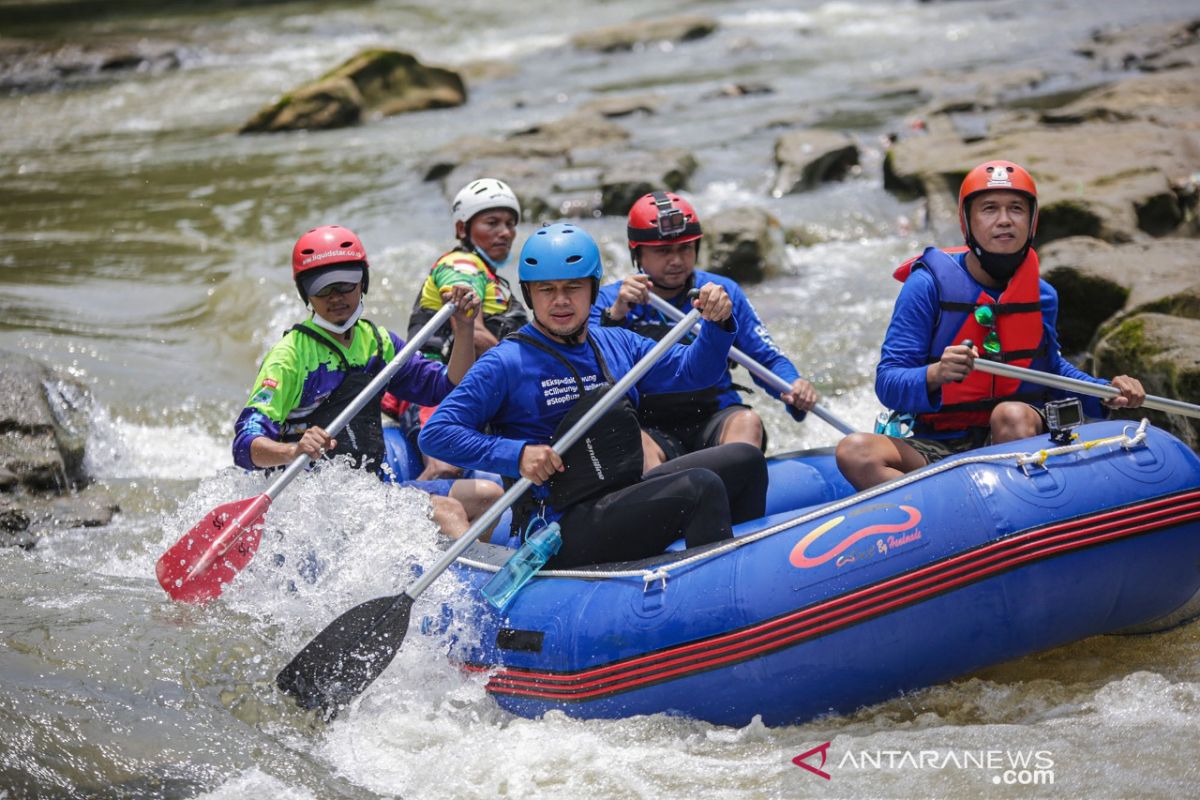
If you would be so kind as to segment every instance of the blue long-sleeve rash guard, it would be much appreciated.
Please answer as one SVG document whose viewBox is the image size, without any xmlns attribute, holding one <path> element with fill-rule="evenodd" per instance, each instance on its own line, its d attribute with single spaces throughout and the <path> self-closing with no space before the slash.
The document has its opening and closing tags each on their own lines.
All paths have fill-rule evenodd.
<svg viewBox="0 0 1200 800">
<path fill-rule="evenodd" d="M 801 377 L 797 369 L 774 342 L 767 329 L 743 290 L 736 282 L 726 277 L 699 270 L 694 270 L 694 285 L 697 289 L 709 283 L 716 283 L 725 289 L 733 304 L 733 315 L 739 329 L 733 345 L 750 357 L 790 384 Z M 602 287 L 591 311 L 591 322 L 594 327 L 600 327 L 602 310 L 611 308 L 617 297 L 622 282 L 618 281 Z M 727 365 L 717 385 L 721 390 L 718 400 L 720 409 L 744 402 L 732 385 L 733 381 Z M 632 306 L 620 327 L 628 327 L 641 319 L 653 322 L 663 321 L 665 317 L 650 304 Z M 690 310 L 690 302 L 684 292 L 670 301 L 682 311 Z M 755 381 L 772 397 L 778 399 L 780 393 L 753 375 Z M 806 413 L 788 405 L 788 411 L 798 420 L 804 418 Z M 666 320 L 668 327 L 673 322 Z"/>
<path fill-rule="evenodd" d="M 878 398 L 887 408 L 917 414 L 939 410 L 942 404 L 941 389 L 931 394 L 927 392 L 925 379 L 928 359 L 941 357 L 929 352 L 939 315 L 939 291 L 935 279 L 928 269 L 914 269 L 900 290 L 882 347 L 880 362 L 877 367 L 875 387 Z M 1043 327 L 1042 354 L 1034 359 L 1029 368 L 1099 384 L 1109 383 L 1086 374 L 1061 356 L 1056 333 L 1058 299 L 1056 290 L 1044 280 L 1040 280 L 1040 299 Z M 1097 398 L 1081 397 L 1086 415 L 1093 417 L 1105 417 L 1105 409 Z M 1068 392 L 1048 389 L 1023 381 L 1016 392 L 1049 392 L 1051 397 L 1076 397 Z M 996 299 L 1000 292 L 973 281 L 975 288 Z M 955 432 L 938 434 L 922 431 L 921 436 L 953 437 L 961 434 Z M 955 256 L 962 266 L 965 253 Z"/>
<path fill-rule="evenodd" d="M 462 381 L 440 404 L 419 435 L 419 446 L 424 453 L 465 468 L 482 469 L 518 478 L 521 450 L 528 444 L 549 444 L 556 427 L 579 396 L 576 384 L 562 363 L 537 348 L 506 339 L 482 355 Z M 698 339 L 690 346 L 675 345 L 669 349 L 627 394 L 636 406 L 639 392 L 654 393 L 700 389 L 713 385 L 726 370 L 725 360 L 738 330 L 726 331 L 719 325 L 703 321 Z M 615 380 L 627 373 L 656 343 L 624 329 L 589 326 L 589 333 L 599 348 Z M 529 323 L 520 332 L 548 344 L 572 362 L 588 390 L 603 380 L 589 344 L 567 345 L 552 341 Z"/>
</svg>

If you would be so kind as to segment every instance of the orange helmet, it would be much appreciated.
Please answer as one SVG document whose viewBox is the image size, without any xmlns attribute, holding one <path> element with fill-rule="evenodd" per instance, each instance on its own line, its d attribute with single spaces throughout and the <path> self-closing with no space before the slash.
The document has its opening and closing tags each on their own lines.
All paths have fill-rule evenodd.
<svg viewBox="0 0 1200 800">
<path fill-rule="evenodd" d="M 311 229 L 301 236 L 294 246 L 292 257 L 293 278 L 302 300 L 307 304 L 309 291 L 319 291 L 325 284 L 339 281 L 356 282 L 361 280 L 363 293 L 367 291 L 369 268 L 364 248 L 357 235 L 348 229 L 337 225 L 326 225 Z M 322 277 L 320 281 L 314 279 Z"/>
<path fill-rule="evenodd" d="M 1035 237 L 1038 218 L 1038 196 L 1035 182 L 1027 170 L 1012 162 L 1001 160 L 995 160 L 982 163 L 968 172 L 960 187 L 958 208 L 961 228 L 968 246 L 974 247 L 969 222 L 969 203 L 974 196 L 983 192 L 995 190 L 1015 191 L 1028 197 L 1031 204 L 1030 214 L 1031 218 L 1028 245 Z"/>
<path fill-rule="evenodd" d="M 658 246 L 701 240 L 702 233 L 699 219 L 692 205 L 686 200 L 673 192 L 651 192 L 636 200 L 628 213 L 627 232 L 629 246 L 636 259 L 636 248 L 643 245 Z"/>
</svg>

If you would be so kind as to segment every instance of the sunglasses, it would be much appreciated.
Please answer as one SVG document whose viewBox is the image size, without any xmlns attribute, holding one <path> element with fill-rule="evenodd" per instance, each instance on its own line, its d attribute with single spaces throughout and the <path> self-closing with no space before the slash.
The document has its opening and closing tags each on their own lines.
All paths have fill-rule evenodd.
<svg viewBox="0 0 1200 800">
<path fill-rule="evenodd" d="M 991 305 L 982 305 L 974 309 L 974 318 L 980 325 L 989 329 L 987 334 L 982 343 L 982 348 L 988 355 L 999 355 L 1001 351 L 1001 343 L 996 328 L 996 315 Z"/>
<path fill-rule="evenodd" d="M 320 290 L 312 294 L 312 296 L 323 298 L 327 297 L 335 293 L 342 295 L 348 294 L 352 292 L 360 286 L 362 282 L 337 282 L 327 285 Z"/>
</svg>

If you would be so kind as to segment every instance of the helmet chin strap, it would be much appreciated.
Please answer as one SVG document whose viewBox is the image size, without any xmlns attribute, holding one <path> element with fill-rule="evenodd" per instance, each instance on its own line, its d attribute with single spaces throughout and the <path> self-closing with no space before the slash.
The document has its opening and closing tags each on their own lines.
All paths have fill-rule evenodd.
<svg viewBox="0 0 1200 800">
<path fill-rule="evenodd" d="M 315 324 L 326 330 L 339 335 L 343 334 L 355 325 L 361 317 L 364 311 L 364 303 L 360 298 L 360 303 L 356 309 L 345 323 L 338 325 L 327 320 L 314 311 L 312 318 Z"/>
</svg>

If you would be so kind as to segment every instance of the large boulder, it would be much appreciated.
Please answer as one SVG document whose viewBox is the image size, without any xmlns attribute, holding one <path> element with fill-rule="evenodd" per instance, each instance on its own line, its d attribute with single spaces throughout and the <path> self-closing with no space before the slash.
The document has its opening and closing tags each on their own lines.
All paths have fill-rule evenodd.
<svg viewBox="0 0 1200 800">
<path fill-rule="evenodd" d="M 261 110 L 241 127 L 240 133 L 273 132 L 289 130 L 338 128 L 352 125 L 367 117 L 379 117 L 415 111 L 456 106 L 466 103 L 466 89 L 460 74 L 447 69 L 423 65 L 411 54 L 388 50 L 370 50 L 356 55 L 332 71 L 288 94 Z"/>
<path fill-rule="evenodd" d="M 636 47 L 662 42 L 684 42 L 707 37 L 717 30 L 718 24 L 714 18 L 698 15 L 681 15 L 653 20 L 640 20 L 630 23 L 595 29 L 574 35 L 570 41 L 576 48 L 606 52 L 630 51 Z"/>
<path fill-rule="evenodd" d="M 1082 236 L 1056 241 L 1041 251 L 1043 276 L 1057 289 L 1060 299 L 1059 331 L 1062 347 L 1068 352 L 1078 352 L 1091 344 L 1098 331 L 1104 333 L 1103 325 L 1111 327 L 1114 317 L 1150 312 L 1200 319 L 1200 239 L 1159 239 L 1114 246 Z"/>
<path fill-rule="evenodd" d="M 676 191 L 685 188 L 697 167 L 697 161 L 690 152 L 682 149 L 628 153 L 604 168 L 600 176 L 601 204 L 600 211 L 606 215 L 626 216 L 635 201 L 646 193 L 664 190 Z"/>
<path fill-rule="evenodd" d="M 956 217 L 957 189 L 969 168 L 1000 155 L 1029 167 L 1038 183 L 1041 208 L 1038 239 L 1043 242 L 1074 235 L 1094 236 L 1112 242 L 1130 241 L 1144 233 L 1160 235 L 1173 231 L 1185 220 L 1186 202 L 1177 191 L 1179 177 L 1192 174 L 1195 164 L 1189 153 L 1200 151 L 1200 128 L 1166 128 L 1148 121 L 1137 120 L 1117 123 L 1084 123 L 1077 126 L 1016 128 L 983 142 L 966 143 L 952 134 L 916 136 L 895 143 L 885 158 L 885 187 L 928 197 L 931 217 L 941 224 L 949 224 Z"/>
<path fill-rule="evenodd" d="M 0 468 L 16 479 L 7 481 L 11 487 L 17 484 L 32 491 L 61 491 L 84 484 L 83 460 L 90 400 L 85 389 L 78 383 L 55 375 L 43 365 L 20 354 L 4 353 L 0 376 Z"/>
<path fill-rule="evenodd" d="M 83 386 L 22 355 L 5 352 L 0 367 L 0 546 L 32 547 L 40 533 L 57 528 L 105 525 L 118 508 L 106 491 L 88 483 L 83 464 L 91 411 L 91 398 Z"/>
<path fill-rule="evenodd" d="M 777 172 L 772 192 L 773 196 L 780 197 L 786 194 L 812 189 L 823 182 L 842 179 L 854 166 L 859 165 L 859 150 L 853 139 L 844 133 L 817 129 L 788 132 L 777 140 L 775 147 L 775 157 Z"/>
<path fill-rule="evenodd" d="M 786 258 L 783 230 L 778 219 L 763 209 L 756 207 L 739 207 L 712 214 L 704 220 L 704 239 L 708 248 L 707 269 L 742 283 L 756 283 L 781 272 L 780 265 Z"/>
<path fill-rule="evenodd" d="M 1139 378 L 1149 394 L 1192 401 L 1200 396 L 1200 320 L 1155 313 L 1140 313 L 1124 319 L 1104 336 L 1094 350 L 1095 374 L 1106 376 L 1126 374 Z M 1119 412 L 1120 416 L 1133 418 L 1148 416 L 1153 423 L 1169 430 L 1194 449 L 1200 449 L 1200 420 L 1141 409 Z"/>
<path fill-rule="evenodd" d="M 519 130 L 500 140 L 474 136 L 458 138 L 441 149 L 426 169 L 425 180 L 441 180 L 448 197 L 467 182 L 484 174 L 510 182 L 522 203 L 523 215 L 530 220 L 570 217 L 588 218 L 603 214 L 624 216 L 636 198 L 654 189 L 684 189 L 698 165 L 691 152 L 680 149 L 646 151 L 626 148 L 630 132 L 607 117 L 613 109 L 635 107 L 613 104 L 607 111 L 579 109 L 560 119 Z"/>
</svg>

